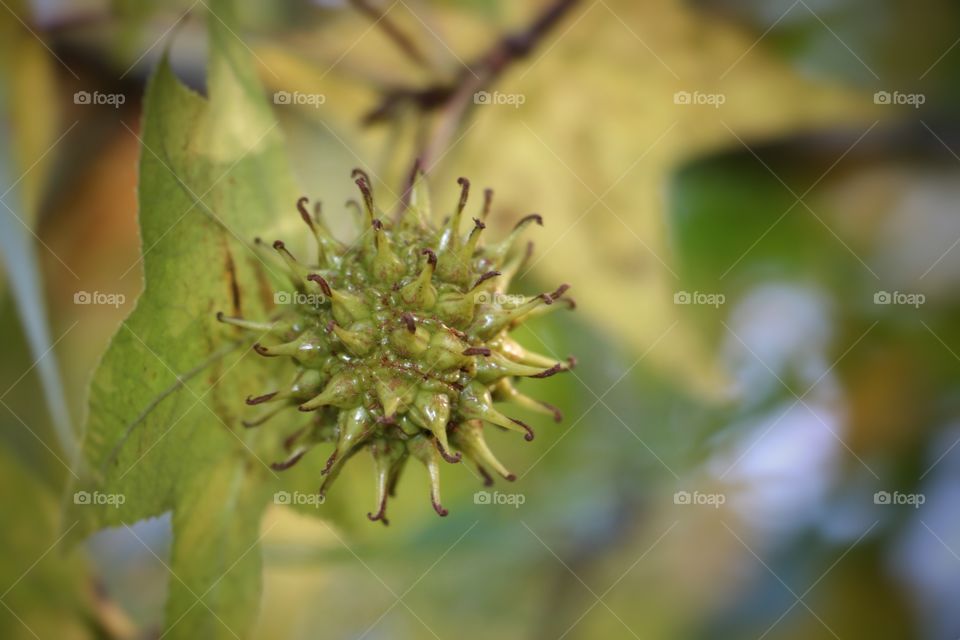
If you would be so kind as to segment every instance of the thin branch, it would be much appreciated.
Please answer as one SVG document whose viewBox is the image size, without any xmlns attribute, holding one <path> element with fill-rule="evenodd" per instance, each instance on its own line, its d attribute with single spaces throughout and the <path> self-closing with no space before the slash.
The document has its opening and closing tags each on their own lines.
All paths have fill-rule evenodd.
<svg viewBox="0 0 960 640">
<path fill-rule="evenodd" d="M 493 46 L 473 63 L 466 66 L 452 82 L 436 82 L 425 87 L 396 87 L 385 90 L 381 102 L 363 117 L 363 125 L 370 125 L 393 119 L 404 107 L 411 106 L 423 115 L 439 110 L 440 116 L 420 155 L 425 165 L 443 149 L 460 126 L 467 113 L 473 105 L 473 95 L 491 86 L 508 67 L 526 58 L 547 35 L 580 0 L 553 0 L 533 21 L 525 30 L 502 36 Z"/>
<path fill-rule="evenodd" d="M 413 39 L 409 38 L 391 18 L 382 10 L 374 6 L 367 0 L 349 0 L 350 4 L 361 13 L 370 18 L 374 24 L 379 26 L 387 37 L 396 45 L 401 52 L 417 65 L 429 71 L 434 70 L 429 60 L 420 50 Z"/>
</svg>

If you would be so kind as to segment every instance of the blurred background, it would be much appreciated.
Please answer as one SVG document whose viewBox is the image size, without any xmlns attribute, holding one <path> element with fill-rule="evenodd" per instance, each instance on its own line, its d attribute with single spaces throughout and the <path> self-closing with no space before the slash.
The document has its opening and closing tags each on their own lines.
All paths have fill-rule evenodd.
<svg viewBox="0 0 960 640">
<path fill-rule="evenodd" d="M 256 638 L 960 638 L 960 289 L 960 91 L 960 8 L 946 0 L 648 0 L 400 0 L 268 2 L 239 2 L 236 34 L 252 54 L 303 190 L 334 204 L 354 196 L 349 170 L 366 166 L 382 193 L 400 192 L 414 155 L 424 158 L 438 201 L 454 203 L 460 174 L 496 191 L 492 224 L 501 232 L 530 210 L 544 214 L 535 256 L 519 287 L 529 293 L 569 281 L 579 309 L 533 322 L 518 337 L 533 350 L 579 358 L 576 370 L 538 383 L 538 396 L 561 407 L 567 419 L 557 426 L 531 416 L 541 436 L 528 444 L 503 434 L 491 443 L 519 480 L 486 493 L 464 469 L 444 468 L 445 520 L 430 510 L 421 469 L 407 472 L 386 529 L 366 522 L 374 484 L 366 461 L 348 466 L 327 504 L 295 510 L 273 504 L 263 521 L 264 589 Z M 0 32 L 0 312 L 4 349 L 0 373 L 0 638 L 157 638 L 162 632 L 170 546 L 170 516 L 100 533 L 78 545 L 66 545 L 62 509 L 91 373 L 142 288 L 136 200 L 141 102 L 146 80 L 166 50 L 180 79 L 202 92 L 207 49 L 204 1 L 2 0 Z M 326 214 L 340 234 L 352 233 L 347 216 L 333 206 Z"/>
</svg>

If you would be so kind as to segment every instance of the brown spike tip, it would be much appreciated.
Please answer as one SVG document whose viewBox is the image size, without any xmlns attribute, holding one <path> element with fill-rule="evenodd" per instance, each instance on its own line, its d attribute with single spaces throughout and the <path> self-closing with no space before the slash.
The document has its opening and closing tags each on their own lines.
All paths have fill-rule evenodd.
<svg viewBox="0 0 960 640">
<path fill-rule="evenodd" d="M 373 200 L 373 195 L 368 181 L 362 178 L 358 178 L 355 182 L 362 194 L 367 210 L 372 214 L 374 209 Z"/>
<path fill-rule="evenodd" d="M 309 202 L 309 197 L 304 196 L 299 198 L 296 205 L 299 213 L 306 224 L 312 229 L 314 229 L 314 223 L 306 207 Z"/>
<path fill-rule="evenodd" d="M 258 396 L 248 396 L 245 401 L 246 404 L 251 406 L 261 404 L 268 401 L 277 395 L 277 391 L 265 394 Z"/>
<path fill-rule="evenodd" d="M 359 167 L 355 168 L 351 171 L 351 178 L 355 180 L 361 179 L 365 181 L 368 185 L 371 184 L 370 178 L 366 171 Z"/>
<path fill-rule="evenodd" d="M 385 512 L 386 506 L 382 505 L 376 514 L 368 513 L 367 514 L 368 519 L 373 522 L 380 521 L 385 526 L 389 526 L 389 522 L 385 516 Z"/>
<path fill-rule="evenodd" d="M 515 230 L 516 229 L 530 222 L 531 221 L 535 221 L 539 226 L 543 226 L 543 219 L 541 215 L 536 213 L 532 213 L 520 219 L 515 226 Z"/>
<path fill-rule="evenodd" d="M 458 204 L 458 211 L 462 211 L 465 207 L 467 202 L 470 188 L 470 181 L 465 177 L 461 177 L 456 181 L 461 187 L 461 192 Z"/>
<path fill-rule="evenodd" d="M 512 422 L 525 429 L 527 433 L 524 437 L 527 442 L 532 441 L 535 437 L 533 429 L 530 426 L 519 420 L 514 418 L 507 418 Z"/>
<path fill-rule="evenodd" d="M 484 487 L 488 487 L 493 486 L 494 482 L 493 478 L 487 470 L 478 464 L 477 469 L 480 474 L 482 478 L 483 484 Z"/>
<path fill-rule="evenodd" d="M 485 219 L 489 215 L 491 207 L 493 195 L 494 193 L 492 189 L 486 188 L 484 191 L 484 201 L 483 208 L 481 213 L 481 217 Z"/>
<path fill-rule="evenodd" d="M 306 453 L 306 449 L 301 449 L 287 459 L 279 462 L 271 463 L 270 468 L 276 471 L 282 471 L 288 469 L 296 464 L 304 455 Z"/>
<path fill-rule="evenodd" d="M 570 284 L 562 284 L 553 292 L 549 294 L 549 298 L 550 298 L 552 302 L 558 299 L 570 288 Z"/>
<path fill-rule="evenodd" d="M 485 273 L 480 276 L 474 284 L 472 288 L 475 288 L 487 280 L 501 275 L 501 272 L 494 270 Z"/>
<path fill-rule="evenodd" d="M 557 364 L 542 372 L 527 377 L 541 379 L 550 377 L 558 373 L 566 370 L 561 362 Z"/>
<path fill-rule="evenodd" d="M 294 432 L 288 436 L 283 440 L 283 445 L 284 449 L 289 451 L 295 443 L 305 431 L 307 428 L 303 427 Z"/>
<path fill-rule="evenodd" d="M 458 452 L 454 455 L 452 455 L 444 449 L 439 440 L 435 440 L 437 448 L 440 454 L 446 462 L 453 464 L 460 462 L 462 458 L 462 454 Z"/>
<path fill-rule="evenodd" d="M 312 273 L 307 276 L 307 280 L 313 281 L 319 284 L 324 293 L 328 297 L 332 297 L 332 292 L 331 288 L 328 283 L 323 277 L 318 274 Z"/>
<path fill-rule="evenodd" d="M 547 402 L 538 400 L 537 402 L 542 406 L 553 413 L 553 418 L 555 422 L 559 423 L 563 421 L 563 415 L 561 411 L 555 406 Z"/>
</svg>

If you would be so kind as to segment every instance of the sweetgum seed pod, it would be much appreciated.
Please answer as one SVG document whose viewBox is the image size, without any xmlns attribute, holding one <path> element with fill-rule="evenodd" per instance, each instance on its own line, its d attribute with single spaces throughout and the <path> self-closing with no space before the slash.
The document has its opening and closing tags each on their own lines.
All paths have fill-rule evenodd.
<svg viewBox="0 0 960 640">
<path fill-rule="evenodd" d="M 359 212 L 363 237 L 351 245 L 336 240 L 321 220 L 319 201 L 310 216 L 308 197 L 294 203 L 317 249 L 316 258 L 312 263 L 294 255 L 280 239 L 273 244 L 272 258 L 286 269 L 297 292 L 315 294 L 293 298 L 294 304 L 280 305 L 270 320 L 216 316 L 232 331 L 248 331 L 263 340 L 251 346 L 261 356 L 289 359 L 293 381 L 247 397 L 247 405 L 270 404 L 243 421 L 245 427 L 259 427 L 271 419 L 271 430 L 285 416 L 310 416 L 310 425 L 279 434 L 288 456 L 272 465 L 278 471 L 295 465 L 319 443 L 334 442 L 322 474 L 321 495 L 326 493 L 349 458 L 366 449 L 374 459 L 376 503 L 368 518 L 386 524 L 387 505 L 408 458 L 414 458 L 428 469 L 430 502 L 440 516 L 448 513 L 440 503 L 441 467 L 464 459 L 477 467 L 486 484 L 492 481 L 491 471 L 511 481 L 516 478 L 494 455 L 486 443 L 483 432 L 493 427 L 517 432 L 532 440 L 533 428 L 494 407 L 494 400 L 508 402 L 561 419 L 559 409 L 519 392 L 511 382 L 517 377 L 544 378 L 570 369 L 574 359 L 562 361 L 528 351 L 509 337 L 509 332 L 527 319 L 575 305 L 566 295 L 567 286 L 529 298 L 506 295 L 506 287 L 530 257 L 533 244 L 519 245 L 522 234 L 533 223 L 543 225 L 542 217 L 534 213 L 520 220 L 506 239 L 491 244 L 485 230 L 493 193 L 485 189 L 482 207 L 466 234 L 460 228 L 468 203 L 470 182 L 460 178 L 460 199 L 440 224 L 434 219 L 425 177 L 416 165 L 403 209 L 395 219 L 385 217 L 377 207 L 369 177 L 359 168 L 352 173 L 363 203 L 347 203 Z M 255 245 L 261 252 L 269 248 L 257 238 Z"/>
</svg>

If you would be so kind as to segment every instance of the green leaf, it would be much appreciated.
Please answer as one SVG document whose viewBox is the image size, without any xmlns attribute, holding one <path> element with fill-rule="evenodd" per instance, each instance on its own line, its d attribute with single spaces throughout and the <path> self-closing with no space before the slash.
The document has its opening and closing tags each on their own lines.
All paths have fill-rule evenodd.
<svg viewBox="0 0 960 640">
<path fill-rule="evenodd" d="M 210 53 L 207 100 L 182 85 L 164 59 L 148 84 L 141 138 L 139 209 L 145 287 L 136 307 L 113 339 L 92 381 L 84 446 L 83 490 L 124 496 L 121 505 L 80 504 L 70 508 L 83 522 L 82 533 L 173 511 L 173 539 L 166 638 L 231 638 L 245 635 L 256 615 L 260 586 L 259 522 L 277 477 L 266 462 L 275 460 L 284 432 L 243 429 L 244 397 L 275 384 L 269 364 L 254 353 L 241 335 L 216 321 L 216 312 L 266 318 L 273 302 L 263 271 L 269 271 L 249 244 L 252 239 L 269 231 L 279 212 L 290 211 L 297 196 L 278 129 L 259 85 L 245 45 L 229 27 L 229 6 L 213 2 L 209 25 Z"/>
<path fill-rule="evenodd" d="M 261 563 L 259 545 L 259 527 L 265 496 L 264 484 L 240 466 L 228 460 L 197 477 L 195 486 L 187 488 L 174 513 L 173 526 L 172 568 L 183 588 L 172 588 L 167 606 L 167 629 L 170 637 L 199 637 L 210 638 L 240 636 L 255 623 L 260 591 Z"/>
</svg>

